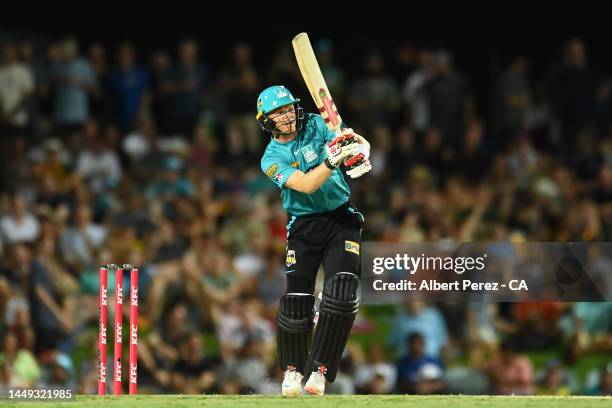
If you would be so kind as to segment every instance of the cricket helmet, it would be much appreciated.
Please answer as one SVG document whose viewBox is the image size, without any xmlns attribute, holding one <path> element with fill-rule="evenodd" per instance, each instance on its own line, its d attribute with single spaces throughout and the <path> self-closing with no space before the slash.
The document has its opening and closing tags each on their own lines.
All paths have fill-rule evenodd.
<svg viewBox="0 0 612 408">
<path fill-rule="evenodd" d="M 264 89 L 260 94 L 257 100 L 257 113 L 256 118 L 263 130 L 272 132 L 271 131 L 275 130 L 274 122 L 267 116 L 269 113 L 281 107 L 293 104 L 296 104 L 297 122 L 297 129 L 301 128 L 301 121 L 303 118 L 303 112 L 298 103 L 300 99 L 294 97 L 288 89 L 282 85 L 276 85 Z"/>
</svg>

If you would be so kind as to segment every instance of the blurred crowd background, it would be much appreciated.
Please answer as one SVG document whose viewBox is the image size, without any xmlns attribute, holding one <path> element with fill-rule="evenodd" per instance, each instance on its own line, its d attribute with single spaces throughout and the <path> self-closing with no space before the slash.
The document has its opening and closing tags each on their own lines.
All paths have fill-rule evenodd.
<svg viewBox="0 0 612 408">
<path fill-rule="evenodd" d="M 98 269 L 101 264 L 128 263 L 140 266 L 140 304 L 139 393 L 279 393 L 282 375 L 275 365 L 275 319 L 278 300 L 284 290 L 285 217 L 277 190 L 258 165 L 268 138 L 255 123 L 255 100 L 261 88 L 283 83 L 313 111 L 288 42 L 277 44 L 275 58 L 262 60 L 247 42 L 231 43 L 224 59 L 210 59 L 197 40 L 185 38 L 170 48 L 140 48 L 130 43 L 80 42 L 73 38 L 54 38 L 43 41 L 6 37 L 1 44 L 0 93 L 0 386 L 70 386 L 82 393 L 95 394 L 97 377 Z M 351 183 L 354 204 L 366 214 L 364 240 L 385 242 L 466 241 L 612 241 L 612 68 L 590 58 L 589 45 L 576 37 L 558 45 L 556 57 L 533 69 L 529 56 L 518 52 L 503 56 L 493 78 L 468 76 L 449 50 L 410 45 L 363 50 L 348 61 L 337 61 L 334 41 L 318 38 L 315 47 L 324 75 L 345 121 L 372 143 L 372 173 Z M 612 387 L 612 303 L 427 304 L 407 301 L 401 306 L 362 306 L 331 393 L 351 393 L 611 395 Z M 489 92 L 485 107 L 473 96 L 476 83 Z"/>
</svg>

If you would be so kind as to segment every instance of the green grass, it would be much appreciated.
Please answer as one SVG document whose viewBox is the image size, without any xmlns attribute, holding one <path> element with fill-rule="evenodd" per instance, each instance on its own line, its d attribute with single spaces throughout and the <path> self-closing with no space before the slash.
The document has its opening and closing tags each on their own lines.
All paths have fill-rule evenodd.
<svg viewBox="0 0 612 408">
<path fill-rule="evenodd" d="M 608 397 L 517 397 L 477 396 L 405 396 L 401 395 L 381 396 L 325 396 L 321 397 L 305 396 L 297 398 L 287 399 L 277 396 L 210 396 L 188 395 L 140 395 L 115 397 L 79 396 L 73 402 L 34 402 L 0 403 L 4 407 L 39 407 L 43 408 L 60 407 L 99 407 L 110 408 L 114 407 L 127 408 L 147 407 L 145 408 L 180 407 L 188 408 L 197 407 L 218 407 L 222 408 L 239 407 L 286 407 L 297 408 L 302 407 L 323 408 L 332 407 L 369 408 L 390 407 L 440 408 L 444 407 L 461 408 L 473 407 L 492 408 L 562 408 L 566 407 L 579 408 L 612 407 L 612 398 Z"/>
</svg>

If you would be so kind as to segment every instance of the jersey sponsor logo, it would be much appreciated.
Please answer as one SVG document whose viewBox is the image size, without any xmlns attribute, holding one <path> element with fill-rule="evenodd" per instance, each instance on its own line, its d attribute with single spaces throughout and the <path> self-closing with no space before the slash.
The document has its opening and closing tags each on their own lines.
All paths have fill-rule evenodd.
<svg viewBox="0 0 612 408">
<path fill-rule="evenodd" d="M 280 173 L 278 173 L 278 175 L 277 173 L 275 177 L 274 175 L 274 179 L 279 183 L 282 183 L 284 178 L 282 174 Z"/>
<path fill-rule="evenodd" d="M 266 175 L 269 177 L 273 177 L 274 175 L 278 170 L 278 165 L 275 163 L 274 163 L 269 167 L 268 167 L 266 171 Z"/>
<path fill-rule="evenodd" d="M 291 163 L 291 167 L 298 168 L 300 163 L 301 162 L 297 161 L 293 163 Z"/>
<path fill-rule="evenodd" d="M 287 268 L 292 267 L 290 266 L 296 264 L 296 259 L 295 250 L 287 250 L 286 260 L 286 264 Z"/>
<path fill-rule="evenodd" d="M 355 254 L 359 255 L 360 253 L 360 245 L 357 243 L 353 241 L 345 240 L 345 251 L 354 253 Z"/>
<path fill-rule="evenodd" d="M 318 156 L 312 145 L 307 145 L 301 149 L 303 155 L 307 163 L 311 163 L 312 162 L 318 158 Z"/>
</svg>

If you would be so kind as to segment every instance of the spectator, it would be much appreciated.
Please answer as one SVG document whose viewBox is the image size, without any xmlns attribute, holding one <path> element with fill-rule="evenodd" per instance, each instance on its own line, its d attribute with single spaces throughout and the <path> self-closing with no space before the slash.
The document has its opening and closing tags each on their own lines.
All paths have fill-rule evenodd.
<svg viewBox="0 0 612 408">
<path fill-rule="evenodd" d="M 452 166 L 468 180 L 474 183 L 478 183 L 486 174 L 487 170 L 490 166 L 490 154 L 485 143 L 486 138 L 482 123 L 479 119 L 468 120 L 462 140 L 456 151 Z"/>
<path fill-rule="evenodd" d="M 446 387 L 443 378 L 444 368 L 441 359 L 426 355 L 425 340 L 423 336 L 417 333 L 412 333 L 408 340 L 408 347 L 409 351 L 408 355 L 402 358 L 397 361 L 397 383 L 396 388 L 399 393 L 422 394 L 431 394 L 443 392 Z"/>
<path fill-rule="evenodd" d="M 42 381 L 42 385 L 47 388 L 68 389 L 74 390 L 76 385 L 76 379 L 74 366 L 71 358 L 66 354 L 59 352 L 55 352 L 49 364 L 45 368 L 45 373 Z"/>
<path fill-rule="evenodd" d="M 172 133 L 171 127 L 174 108 L 174 96 L 171 83 L 172 65 L 170 57 L 166 50 L 156 50 L 151 59 L 151 72 L 153 96 L 152 105 L 152 110 L 153 116 L 156 120 L 159 127 L 164 134 Z"/>
<path fill-rule="evenodd" d="M 356 369 L 355 378 L 355 386 L 363 392 L 360 393 L 371 394 L 388 394 L 394 389 L 397 378 L 397 368 L 391 364 L 386 360 L 384 350 L 380 344 L 372 343 L 367 346 L 367 362 Z"/>
<path fill-rule="evenodd" d="M 109 92 L 111 69 L 107 60 L 107 53 L 105 45 L 101 43 L 94 43 L 89 47 L 88 54 L 89 61 L 98 85 L 97 92 L 91 94 L 90 105 L 92 116 L 99 117 L 106 119 L 110 118 L 111 103 Z"/>
<path fill-rule="evenodd" d="M 429 128 L 430 122 L 429 102 L 427 98 L 426 86 L 431 78 L 434 74 L 434 67 L 431 52 L 427 50 L 421 50 L 418 54 L 417 58 L 418 62 L 417 68 L 409 74 L 405 81 L 403 89 L 403 99 L 409 110 L 410 124 L 411 128 L 420 133 L 424 132 Z"/>
<path fill-rule="evenodd" d="M 38 355 L 43 352 L 55 349 L 59 345 L 69 349 L 70 345 L 67 340 L 75 326 L 75 317 L 70 314 L 70 310 L 64 306 L 55 285 L 46 266 L 34 259 L 25 244 L 17 244 L 12 247 L 9 266 L 11 275 L 15 283 L 14 287 L 18 293 L 22 293 L 27 296 L 31 314 L 31 321 L 35 337 L 34 352 Z"/>
<path fill-rule="evenodd" d="M 511 340 L 504 340 L 501 345 L 498 354 L 488 363 L 484 366 L 484 370 L 489 376 L 492 382 L 493 390 L 494 394 L 509 395 L 532 395 L 536 392 L 534 381 L 533 367 L 529 357 L 516 353 L 516 344 Z"/>
<path fill-rule="evenodd" d="M 118 211 L 113 218 L 113 223 L 115 227 L 131 228 L 134 230 L 137 237 L 142 238 L 152 231 L 155 227 L 152 221 L 143 196 L 137 192 L 129 193 L 125 199 L 126 205 L 122 211 Z"/>
<path fill-rule="evenodd" d="M 255 300 L 249 300 L 242 303 L 238 303 L 235 297 L 228 305 L 224 314 L 217 318 L 217 333 L 221 347 L 221 354 L 224 361 L 233 361 L 241 350 L 247 345 L 256 349 L 258 354 L 263 361 L 267 363 L 272 362 L 272 353 L 274 345 L 274 333 L 269 322 L 265 320 L 261 317 L 261 306 L 259 302 Z"/>
<path fill-rule="evenodd" d="M 260 355 L 260 349 L 257 340 L 249 338 L 238 351 L 235 359 L 226 362 L 224 369 L 225 376 L 236 382 L 237 388 L 237 393 L 242 394 L 253 394 L 260 388 L 265 386 L 267 373 L 266 366 L 266 362 Z"/>
<path fill-rule="evenodd" d="M 152 380 L 170 390 L 172 380 L 171 373 L 173 367 L 179 359 L 180 353 L 179 347 L 182 339 L 186 338 L 187 335 L 194 332 L 197 328 L 190 314 L 189 306 L 183 302 L 179 302 L 171 307 L 162 319 L 156 321 L 150 335 L 140 344 L 139 356 L 145 369 L 145 378 L 141 379 L 146 383 Z M 140 378 L 138 382 L 142 382 Z"/>
<path fill-rule="evenodd" d="M 183 163 L 180 158 L 172 156 L 164 158 L 162 164 L 162 175 L 149 186 L 146 193 L 149 199 L 159 199 L 164 205 L 164 212 L 166 216 L 175 217 L 175 210 L 173 200 L 179 196 L 183 196 L 192 197 L 195 193 L 194 186 L 188 178 L 182 176 L 180 172 L 183 168 Z"/>
<path fill-rule="evenodd" d="M 397 314 L 393 323 L 389 339 L 389 345 L 395 350 L 398 357 L 401 357 L 407 354 L 407 350 L 408 340 L 412 334 L 416 333 L 420 334 L 423 338 L 426 349 L 424 354 L 434 358 L 439 358 L 443 354 L 443 350 L 448 342 L 448 334 L 446 324 L 441 313 L 435 308 L 424 304 L 420 302 L 407 302 L 402 310 Z"/>
<path fill-rule="evenodd" d="M 612 363 L 609 363 L 601 370 L 600 375 L 599 382 L 596 386 L 586 392 L 588 395 L 607 396 L 612 396 Z"/>
<path fill-rule="evenodd" d="M 466 315 L 465 326 L 460 329 L 465 331 L 467 346 L 468 361 L 472 367 L 477 367 L 481 365 L 486 357 L 496 351 L 498 343 L 498 330 L 503 330 L 506 322 L 499 318 L 499 308 L 498 304 L 492 303 L 480 303 L 474 302 L 467 305 L 465 312 Z"/>
<path fill-rule="evenodd" d="M 121 128 L 125 131 L 132 129 L 135 124 L 139 114 L 144 114 L 148 108 L 150 97 L 149 95 L 151 83 L 150 77 L 147 71 L 137 65 L 135 58 L 135 52 L 132 44 L 123 44 L 118 51 L 119 68 L 112 75 L 110 81 L 110 85 L 116 99 L 116 117 Z"/>
<path fill-rule="evenodd" d="M 521 187 L 525 186 L 530 182 L 531 178 L 536 170 L 536 165 L 538 161 L 538 154 L 531 142 L 527 134 L 522 134 L 516 138 L 513 144 L 510 148 L 510 152 L 508 156 L 508 163 L 512 174 L 514 178 Z"/>
<path fill-rule="evenodd" d="M 172 95 L 174 102 L 174 107 L 171 131 L 180 133 L 183 135 L 190 135 L 197 121 L 202 109 L 203 95 L 208 79 L 208 68 L 200 62 L 198 58 L 199 48 L 196 42 L 190 39 L 182 41 L 179 45 L 179 63 L 173 70 L 171 75 L 166 79 L 162 81 L 162 88 L 165 94 Z"/>
<path fill-rule="evenodd" d="M 172 381 L 173 389 L 178 392 L 184 394 L 188 393 L 195 394 L 200 394 L 210 392 L 215 384 L 217 377 L 217 368 L 219 364 L 218 359 L 209 357 L 204 354 L 203 341 L 200 334 L 192 331 L 184 335 L 180 342 L 180 351 L 179 358 L 174 366 L 172 374 Z"/>
<path fill-rule="evenodd" d="M 202 308 L 206 313 L 218 314 L 223 306 L 239 295 L 241 291 L 241 283 L 226 254 L 221 251 L 216 252 L 192 254 L 185 259 L 185 267 L 191 269 L 190 274 L 200 280 L 196 281 L 199 287 L 202 301 L 203 301 Z M 204 269 L 204 273 L 199 273 L 199 267 Z"/>
<path fill-rule="evenodd" d="M 549 90 L 553 113 L 555 118 L 561 125 L 562 139 L 556 141 L 557 147 L 568 153 L 573 149 L 576 136 L 584 127 L 592 123 L 597 109 L 597 94 L 601 80 L 599 71 L 587 59 L 585 43 L 579 38 L 573 38 L 564 45 L 562 61 L 553 69 L 550 78 Z"/>
<path fill-rule="evenodd" d="M 389 163 L 389 159 L 394 147 L 389 127 L 379 125 L 372 129 L 373 146 L 371 150 L 372 168 L 371 175 L 384 181 L 388 178 L 389 174 L 388 167 Z"/>
<path fill-rule="evenodd" d="M 32 243 L 39 235 L 39 231 L 40 227 L 39 222 L 36 217 L 28 212 L 26 207 L 26 203 L 23 197 L 19 195 L 15 195 L 12 201 L 11 212 L 0 219 L 0 229 L 2 240 L 8 243 Z"/>
<path fill-rule="evenodd" d="M 529 68 L 529 60 L 523 56 L 519 56 L 513 59 L 502 77 L 499 81 L 497 86 L 498 112 L 499 117 L 497 122 L 503 139 L 507 139 L 511 140 L 518 134 L 525 130 L 529 129 L 530 113 L 532 105 L 532 98 L 529 81 L 527 76 Z"/>
<path fill-rule="evenodd" d="M 452 146 L 456 146 L 458 139 L 458 129 L 464 129 L 467 118 L 472 115 L 473 107 L 470 90 L 466 80 L 462 75 L 454 70 L 450 54 L 446 51 L 439 51 L 433 54 L 433 72 L 426 86 L 426 93 L 431 115 L 430 120 L 431 126 L 438 128 L 444 141 Z"/>
<path fill-rule="evenodd" d="M 62 60 L 51 67 L 51 76 L 54 86 L 55 93 L 54 112 L 55 119 L 65 133 L 70 134 L 79 128 L 89 116 L 89 97 L 97 91 L 96 77 L 89 61 L 78 56 L 78 43 L 73 39 L 65 39 L 61 46 Z"/>
<path fill-rule="evenodd" d="M 2 46 L 2 64 L 0 67 L 0 108 L 2 116 L 0 131 L 1 137 L 24 135 L 25 128 L 29 123 L 28 101 L 34 90 L 34 79 L 30 68 L 18 61 L 17 49 L 15 45 L 9 43 Z"/>
<path fill-rule="evenodd" d="M 126 135 L 121 144 L 123 152 L 128 155 L 132 174 L 137 180 L 148 181 L 150 175 L 155 174 L 159 169 L 159 165 L 165 158 L 165 153 L 162 151 L 158 131 L 152 118 L 146 115 L 139 117 L 136 128 L 133 132 Z"/>
<path fill-rule="evenodd" d="M 560 339 L 560 332 L 558 326 L 558 321 L 564 310 L 563 304 L 558 302 L 521 302 L 514 305 L 515 321 L 518 327 L 517 340 L 517 345 L 523 349 L 527 350 L 546 349 L 557 344 Z"/>
<path fill-rule="evenodd" d="M 3 346 L 0 355 L 0 373 L 4 367 L 8 374 L 8 379 L 4 380 L 7 386 L 12 387 L 31 387 L 36 385 L 41 375 L 41 370 L 33 354 L 29 351 L 25 349 L 19 348 L 18 339 L 16 335 L 11 331 L 7 331 L 3 337 Z"/>
<path fill-rule="evenodd" d="M 262 143 L 262 139 L 259 126 L 256 121 L 252 121 L 253 101 L 257 99 L 260 86 L 259 76 L 252 64 L 251 57 L 252 51 L 250 46 L 246 44 L 238 44 L 234 49 L 233 62 L 231 70 L 229 70 L 224 91 L 224 102 L 226 113 L 228 117 L 228 128 L 236 130 L 233 132 L 228 132 L 228 134 L 237 134 L 243 136 L 234 141 L 229 141 L 241 147 L 241 149 L 246 149 L 252 154 L 258 153 Z"/>
<path fill-rule="evenodd" d="M 45 50 L 44 58 L 41 64 L 41 70 L 37 87 L 37 97 L 38 107 L 40 110 L 42 131 L 48 131 L 51 126 L 54 125 L 53 120 L 54 116 L 55 90 L 53 75 L 53 68 L 60 65 L 62 57 L 60 43 L 56 42 L 51 42 Z"/>
<path fill-rule="evenodd" d="M 189 160 L 191 165 L 199 176 L 211 176 L 214 165 L 213 160 L 218 150 L 217 144 L 208 128 L 203 125 L 197 125 L 194 129 L 193 143 Z"/>
<path fill-rule="evenodd" d="M 384 61 L 381 55 L 373 53 L 366 58 L 365 65 L 365 77 L 356 82 L 350 92 L 350 103 L 356 123 L 362 128 L 366 123 L 368 129 L 380 125 L 388 125 L 393 123 L 394 116 L 399 106 L 399 96 L 397 90 L 397 85 L 386 75 Z"/>
<path fill-rule="evenodd" d="M 397 139 L 397 146 L 390 151 L 388 158 L 388 165 L 390 169 L 391 177 L 392 181 L 401 181 L 405 178 L 407 171 L 417 164 L 419 161 L 419 152 L 416 143 L 415 134 L 407 127 L 401 127 L 398 132 Z"/>
<path fill-rule="evenodd" d="M 10 284 L 8 278 L 0 276 L 0 294 L 4 304 L 0 304 L 0 323 L 4 326 L 6 333 L 11 332 L 17 337 L 18 347 L 27 350 L 33 350 L 34 335 L 31 320 L 30 305 L 27 298 L 27 293 L 20 289 L 19 282 Z M 9 273 L 10 271 L 4 272 Z"/>
<path fill-rule="evenodd" d="M 38 50 L 33 41 L 26 40 L 19 42 L 17 46 L 18 50 L 19 59 L 29 72 L 33 82 L 32 90 L 25 104 L 25 108 L 28 118 L 28 130 L 32 135 L 40 136 L 44 130 L 41 124 L 40 105 L 39 94 L 38 90 L 41 82 L 44 77 L 44 64 L 40 57 Z"/>
<path fill-rule="evenodd" d="M 94 251 L 102 246 L 106 239 L 108 234 L 106 227 L 97 224 L 92 221 L 91 209 L 86 204 L 80 204 L 76 209 L 73 224 L 60 234 L 60 249 L 63 256 L 67 263 L 74 266 L 84 266 L 89 264 L 93 258 Z"/>
<path fill-rule="evenodd" d="M 88 144 L 86 148 L 82 150 L 77 159 L 76 167 L 76 171 L 89 185 L 93 192 L 98 193 L 105 191 L 111 186 L 118 184 L 121 178 L 121 165 L 117 154 L 107 146 L 107 143 L 98 136 L 98 126 L 96 122 L 92 120 L 88 120 L 85 125 L 84 139 Z"/>
<path fill-rule="evenodd" d="M 593 352 L 612 352 L 612 304 L 604 302 L 578 302 L 575 303 L 570 316 L 565 317 L 560 323 L 561 328 L 570 342 L 567 357 L 570 362 L 574 362 L 580 357 L 586 353 Z"/>
<path fill-rule="evenodd" d="M 598 204 L 603 204 L 612 202 L 612 166 L 608 165 L 602 165 L 598 171 L 597 180 L 597 185 L 594 194 L 594 198 Z"/>
<path fill-rule="evenodd" d="M 70 163 L 70 159 L 61 142 L 57 139 L 51 138 L 44 143 L 44 151 L 41 165 L 41 172 L 45 178 L 50 178 L 56 188 L 60 191 L 64 191 L 67 189 L 69 182 L 69 175 L 67 168 Z M 56 200 L 52 200 L 51 206 L 55 207 L 57 203 Z"/>
<path fill-rule="evenodd" d="M 540 383 L 538 394 L 541 395 L 545 395 L 566 396 L 571 395 L 571 392 L 566 375 L 563 369 L 557 361 L 550 361 L 547 365 Z"/>
<path fill-rule="evenodd" d="M 281 279 L 285 272 L 285 267 L 282 261 L 282 255 L 275 251 L 268 250 L 265 258 L 266 264 L 264 272 L 255 279 L 257 297 L 261 300 L 264 308 L 264 316 L 270 320 L 274 320 L 276 315 L 278 304 L 278 300 L 285 292 L 285 284 L 283 279 Z"/>
</svg>

